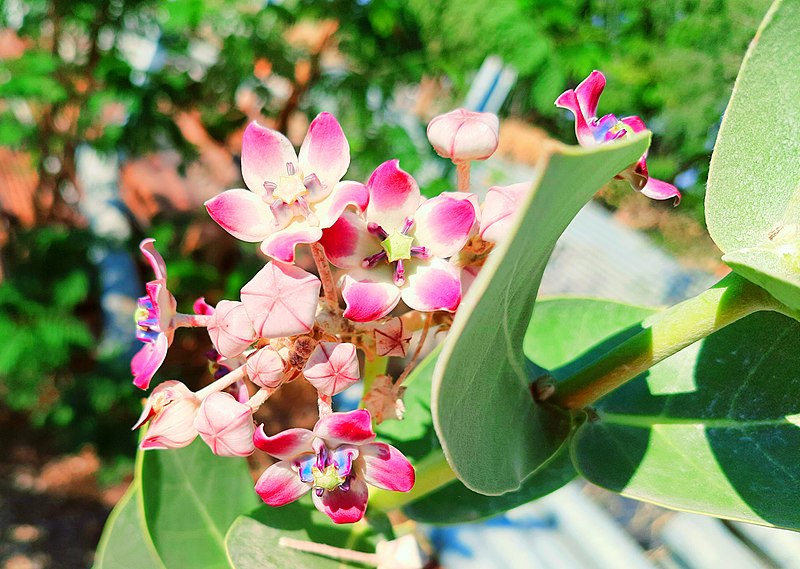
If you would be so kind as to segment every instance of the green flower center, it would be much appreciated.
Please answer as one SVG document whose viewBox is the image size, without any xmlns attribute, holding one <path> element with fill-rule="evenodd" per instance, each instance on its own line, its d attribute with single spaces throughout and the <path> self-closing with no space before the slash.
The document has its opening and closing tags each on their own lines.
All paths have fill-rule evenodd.
<svg viewBox="0 0 800 569">
<path fill-rule="evenodd" d="M 316 488 L 320 488 L 329 491 L 333 491 L 346 481 L 346 477 L 338 476 L 336 467 L 333 465 L 328 465 L 323 471 L 316 467 L 317 466 L 312 467 L 313 485 Z"/>
<path fill-rule="evenodd" d="M 412 236 L 406 235 L 395 230 L 394 232 L 389 235 L 380 243 L 387 255 L 387 260 L 390 262 L 409 259 L 412 257 L 411 250 L 414 239 Z"/>
</svg>

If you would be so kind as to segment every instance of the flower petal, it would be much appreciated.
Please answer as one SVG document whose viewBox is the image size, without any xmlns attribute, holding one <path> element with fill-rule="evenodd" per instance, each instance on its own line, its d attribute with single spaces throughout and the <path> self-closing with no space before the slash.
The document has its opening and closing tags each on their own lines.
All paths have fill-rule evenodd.
<svg viewBox="0 0 800 569">
<path fill-rule="evenodd" d="M 311 123 L 299 153 L 299 163 L 304 175 L 315 174 L 324 187 L 324 195 L 328 194 L 341 179 L 349 167 L 350 161 L 350 151 L 349 144 L 336 118 L 330 113 L 322 112 Z"/>
<path fill-rule="evenodd" d="M 399 168 L 399 160 L 394 159 L 383 163 L 373 172 L 367 184 L 369 195 L 369 203 L 366 210 L 367 222 L 379 224 L 388 234 L 401 228 L 406 217 L 412 216 L 416 210 L 420 200 L 420 191 L 417 183 L 411 175 Z"/>
<path fill-rule="evenodd" d="M 623 117 L 620 121 L 630 128 L 631 133 L 637 133 L 646 130 L 646 126 L 644 122 L 640 117 L 636 116 Z"/>
<path fill-rule="evenodd" d="M 380 488 L 393 491 L 407 492 L 413 487 L 415 480 L 415 471 L 408 459 L 396 448 L 385 443 L 375 442 L 360 446 L 360 454 L 366 465 L 364 476 L 367 483 Z"/>
<path fill-rule="evenodd" d="M 227 358 L 232 358 L 240 354 L 251 345 L 255 339 L 256 335 L 243 303 L 235 301 L 223 300 L 218 303 L 215 311 L 209 319 L 207 325 L 207 329 L 211 340 L 214 347 L 219 354 Z"/>
<path fill-rule="evenodd" d="M 321 393 L 331 396 L 339 393 L 360 379 L 359 366 L 355 345 L 350 343 L 330 342 L 320 342 L 312 353 L 303 369 L 303 376 Z"/>
<path fill-rule="evenodd" d="M 380 251 L 381 247 L 378 239 L 368 232 L 366 224 L 361 217 L 354 212 L 345 211 L 333 225 L 323 230 L 319 242 L 324 248 L 329 261 L 336 267 L 347 269 L 361 267 L 365 258 Z"/>
<path fill-rule="evenodd" d="M 314 435 L 325 440 L 327 446 L 334 448 L 342 444 L 361 444 L 372 441 L 376 436 L 372 428 L 370 413 L 362 408 L 352 411 L 331 413 L 319 419 L 313 429 Z"/>
<path fill-rule="evenodd" d="M 349 490 L 345 492 L 339 488 L 332 491 L 324 491 L 321 497 L 312 492 L 312 500 L 317 509 L 329 516 L 332 521 L 338 524 L 359 522 L 363 516 L 366 509 L 368 498 L 368 489 L 366 483 L 359 477 L 351 478 Z"/>
<path fill-rule="evenodd" d="M 417 210 L 414 217 L 415 223 L 414 234 L 419 244 L 425 247 L 431 256 L 445 258 L 454 255 L 465 245 L 477 223 L 478 215 L 477 197 L 472 194 L 461 192 L 444 192 L 422 204 Z"/>
<path fill-rule="evenodd" d="M 348 207 L 354 208 L 361 214 L 367 207 L 369 199 L 369 193 L 365 185 L 357 182 L 348 181 L 338 182 L 332 193 L 323 200 L 314 205 L 314 211 L 319 221 L 319 227 L 324 229 L 333 225 L 336 221 Z"/>
<path fill-rule="evenodd" d="M 211 218 L 232 235 L 238 239 L 248 242 L 260 242 L 278 228 L 274 221 L 274 217 L 268 205 L 255 193 L 242 189 L 235 189 L 226 191 L 205 202 L 205 206 Z"/>
<path fill-rule="evenodd" d="M 457 309 L 462 297 L 461 286 L 458 269 L 441 259 L 432 259 L 431 261 L 417 265 L 414 271 L 408 277 L 407 285 L 402 292 L 402 300 L 413 309 L 426 312 L 441 310 L 453 312 Z"/>
<path fill-rule="evenodd" d="M 287 336 L 310 332 L 313 328 L 321 284 L 317 277 L 295 266 L 271 261 L 254 276 L 241 290 L 241 298 L 253 323 L 256 333 L 263 337 L 272 338 Z"/>
<path fill-rule="evenodd" d="M 322 230 L 317 227 L 304 227 L 296 229 L 291 228 L 278 231 L 269 236 L 262 242 L 261 247 L 262 252 L 267 255 L 278 260 L 289 263 L 293 263 L 295 256 L 295 248 L 297 244 L 306 243 L 315 243 L 322 237 Z"/>
<path fill-rule="evenodd" d="M 298 473 L 294 471 L 289 461 L 283 460 L 266 468 L 255 485 L 255 491 L 268 506 L 282 506 L 298 499 L 311 489 L 311 485 L 301 481 Z"/>
<path fill-rule="evenodd" d="M 597 110 L 599 99 L 606 85 L 606 80 L 604 75 L 601 71 L 593 70 L 587 78 L 582 81 L 574 90 L 578 101 L 584 115 L 588 119 L 597 116 Z"/>
<path fill-rule="evenodd" d="M 488 191 L 483 206 L 480 227 L 480 237 L 487 241 L 497 242 L 506 236 L 514 216 L 525 198 L 529 195 L 532 185 L 529 181 L 505 186 L 492 186 Z"/>
<path fill-rule="evenodd" d="M 167 276 L 167 272 L 166 265 L 163 258 L 154 247 L 155 238 L 146 238 L 140 242 L 139 249 L 148 261 L 154 272 L 157 280 L 166 280 Z"/>
<path fill-rule="evenodd" d="M 675 199 L 674 205 L 678 205 L 682 197 L 680 191 L 673 185 L 663 181 L 650 177 L 649 177 L 644 187 L 640 190 L 642 194 L 652 199 L 659 200 Z"/>
<path fill-rule="evenodd" d="M 250 190 L 259 196 L 267 196 L 267 191 L 264 186 L 265 182 L 277 183 L 281 176 L 288 175 L 287 164 L 292 164 L 296 169 L 298 165 L 297 156 L 291 142 L 280 132 L 264 127 L 254 121 L 247 126 L 243 135 L 241 162 L 243 179 Z"/>
<path fill-rule="evenodd" d="M 210 316 L 214 313 L 214 309 L 211 305 L 206 302 L 205 297 L 198 297 L 195 301 L 193 305 L 193 313 L 200 315 L 206 315 Z"/>
<path fill-rule="evenodd" d="M 357 322 L 370 322 L 381 318 L 393 310 L 400 300 L 400 290 L 393 282 L 391 270 L 388 266 L 374 268 L 370 270 L 354 270 L 344 276 L 341 289 L 346 306 L 344 317 Z"/>
<path fill-rule="evenodd" d="M 257 448 L 281 460 L 287 460 L 303 453 L 313 452 L 312 442 L 316 436 L 311 430 L 300 428 L 292 428 L 278 433 L 271 437 L 266 435 L 263 423 L 256 430 L 253 436 L 253 442 Z"/>
<path fill-rule="evenodd" d="M 581 146 L 593 146 L 597 144 L 594 137 L 592 130 L 588 122 L 592 117 L 586 116 L 581 108 L 577 95 L 574 90 L 567 90 L 558 97 L 555 102 L 556 107 L 563 108 L 571 111 L 575 119 L 575 129 L 577 140 Z"/>
<path fill-rule="evenodd" d="M 148 389 L 151 380 L 156 372 L 163 363 L 167 352 L 169 342 L 166 334 L 158 334 L 154 342 L 146 342 L 140 350 L 133 357 L 131 361 L 131 372 L 134 377 L 133 384 L 137 387 L 144 390 Z"/>
</svg>

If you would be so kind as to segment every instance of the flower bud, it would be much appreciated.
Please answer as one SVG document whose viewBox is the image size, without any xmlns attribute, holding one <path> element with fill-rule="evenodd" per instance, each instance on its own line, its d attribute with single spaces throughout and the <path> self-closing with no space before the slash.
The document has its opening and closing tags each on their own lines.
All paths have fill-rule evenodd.
<svg viewBox="0 0 800 569">
<path fill-rule="evenodd" d="M 156 449 L 179 448 L 187 446 L 195 439 L 198 434 L 194 424 L 200 402 L 192 391 L 179 381 L 171 380 L 160 383 L 152 392 L 139 419 L 133 429 L 137 428 L 149 421 L 147 433 L 139 446 L 143 449 Z"/>
<path fill-rule="evenodd" d="M 247 372 L 248 376 L 253 383 L 259 387 L 273 389 L 279 387 L 283 382 L 285 378 L 285 363 L 279 354 L 271 347 L 267 346 L 259 350 L 247 360 Z"/>
<path fill-rule="evenodd" d="M 238 402 L 232 395 L 222 392 L 216 392 L 205 398 L 201 405 L 194 422 L 194 427 L 215 454 L 219 456 L 247 456 L 253 453 L 254 447 L 252 440 L 254 429 L 252 417 L 252 410 L 249 405 Z"/>
<path fill-rule="evenodd" d="M 440 156 L 450 159 L 454 162 L 487 159 L 494 153 L 498 145 L 499 120 L 497 116 L 491 113 L 484 113 L 468 111 L 464 109 L 459 109 L 434 117 L 428 125 L 427 134 L 429 141 Z"/>
<path fill-rule="evenodd" d="M 304 376 L 320 393 L 331 396 L 341 392 L 354 383 L 359 380 L 359 365 L 355 346 L 349 343 L 327 342 L 320 342 L 309 358 L 303 370 Z"/>
<path fill-rule="evenodd" d="M 235 301 L 222 300 L 218 303 L 214 312 L 210 317 L 208 323 L 208 333 L 215 348 L 220 355 L 229 358 L 235 357 L 250 346 L 255 339 L 256 335 L 243 303 Z"/>
</svg>

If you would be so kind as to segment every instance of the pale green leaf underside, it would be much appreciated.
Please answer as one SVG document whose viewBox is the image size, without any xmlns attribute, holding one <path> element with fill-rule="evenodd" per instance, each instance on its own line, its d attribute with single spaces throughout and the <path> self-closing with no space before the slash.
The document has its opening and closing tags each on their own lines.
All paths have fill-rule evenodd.
<svg viewBox="0 0 800 569">
<path fill-rule="evenodd" d="M 747 52 L 720 130 L 712 157 L 705 202 L 707 225 L 713 239 L 725 253 L 765 243 L 771 231 L 783 224 L 799 224 L 800 219 L 786 219 L 797 213 L 795 190 L 800 182 L 800 31 L 800 1 L 786 0 L 774 3 Z"/>
<path fill-rule="evenodd" d="M 111 513 L 104 529 L 98 548 L 94 568 L 103 569 L 165 569 L 164 565 L 155 552 L 154 547 L 147 536 L 138 501 L 138 484 L 134 481 Z"/>
<path fill-rule="evenodd" d="M 723 260 L 735 271 L 744 277 L 765 289 L 782 303 L 795 310 L 800 310 L 800 256 L 795 245 L 787 249 L 771 244 L 761 247 L 746 248 L 731 252 L 723 256 Z"/>
<path fill-rule="evenodd" d="M 523 480 L 552 459 L 569 435 L 570 422 L 563 414 L 549 407 L 534 404 L 529 391 L 530 378 L 522 345 L 543 271 L 557 239 L 579 211 L 602 185 L 639 158 L 647 148 L 650 134 L 643 133 L 623 141 L 590 149 L 554 145 L 538 167 L 540 174 L 515 226 L 492 254 L 462 303 L 435 370 L 432 405 L 435 428 L 450 464 L 467 487 L 483 494 L 496 495 L 518 489 Z"/>
<path fill-rule="evenodd" d="M 260 502 L 252 489 L 253 484 L 245 459 L 216 457 L 199 438 L 187 447 L 180 449 L 145 451 L 141 459 L 140 474 L 145 521 L 159 555 L 167 566 L 185 569 L 225 569 L 229 568 L 224 541 L 226 532 L 235 519 L 243 513 L 251 510 Z"/>
</svg>

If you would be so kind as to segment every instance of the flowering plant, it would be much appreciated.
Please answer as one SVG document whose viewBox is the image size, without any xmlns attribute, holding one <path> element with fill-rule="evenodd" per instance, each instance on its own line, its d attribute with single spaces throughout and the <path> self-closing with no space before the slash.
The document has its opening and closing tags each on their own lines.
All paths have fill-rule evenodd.
<svg viewBox="0 0 800 569">
<path fill-rule="evenodd" d="M 601 486 L 671 507 L 770 525 L 800 528 L 794 493 L 774 474 L 800 475 L 791 451 L 798 440 L 798 383 L 785 375 L 800 359 L 800 283 L 796 229 L 797 131 L 788 125 L 786 109 L 798 110 L 800 78 L 782 90 L 772 90 L 772 53 L 791 37 L 793 61 L 800 70 L 800 49 L 791 31 L 800 26 L 800 10 L 779 1 L 768 15 L 746 59 L 717 143 L 706 201 L 709 228 L 733 272 L 707 291 L 663 311 L 594 299 L 537 299 L 538 284 L 558 236 L 599 188 L 617 176 L 651 199 L 680 198 L 676 187 L 649 177 L 646 163 L 650 134 L 639 117 L 595 116 L 605 77 L 597 71 L 555 101 L 574 117 L 580 149 L 548 141 L 538 162 L 536 180 L 480 190 L 470 180 L 470 161 L 489 157 L 498 145 L 498 118 L 462 110 L 436 117 L 427 132 L 437 153 L 455 162 L 455 190 L 424 198 L 414 178 L 394 159 L 378 165 L 365 184 L 343 181 L 349 162 L 348 143 L 334 115 L 323 113 L 312 122 L 298 156 L 283 135 L 254 123 L 245 129 L 241 167 L 248 190 L 228 190 L 206 203 L 210 216 L 236 238 L 257 243 L 269 259 L 233 299 L 195 303 L 194 314 L 181 314 L 167 288 L 166 266 L 149 239 L 140 246 L 156 274 L 140 304 L 137 323 L 144 346 L 132 364 L 135 383 L 147 389 L 178 327 L 206 327 L 213 349 L 214 381 L 194 392 L 177 379 L 160 382 L 150 393 L 137 426 L 143 428 L 138 476 L 107 532 L 106 549 L 130 526 L 153 566 L 317 566 L 321 555 L 381 567 L 422 567 L 424 560 L 414 540 L 395 539 L 386 513 L 400 508 L 413 520 L 438 523 L 466 521 L 500 512 L 553 491 L 579 474 Z M 305 382 L 316 392 L 318 413 L 312 422 L 279 431 L 261 418 L 259 408 L 291 382 Z M 741 166 L 747 156 L 781 168 L 781 181 Z M 339 396 L 361 387 L 354 404 Z M 302 266 L 301 250 L 307 249 L 314 264 Z M 772 209 L 757 217 L 768 198 Z"/>
</svg>

